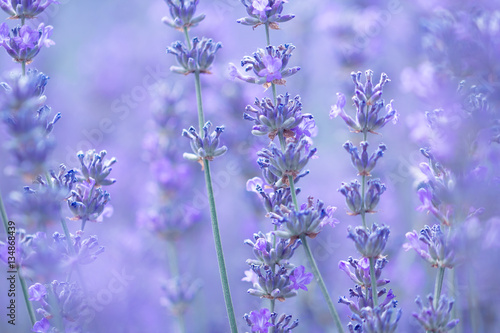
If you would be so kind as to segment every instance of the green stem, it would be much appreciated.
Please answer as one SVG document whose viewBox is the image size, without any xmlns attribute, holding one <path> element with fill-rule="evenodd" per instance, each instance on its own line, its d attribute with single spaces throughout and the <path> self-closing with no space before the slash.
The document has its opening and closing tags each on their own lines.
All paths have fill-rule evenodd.
<svg viewBox="0 0 500 333">
<path fill-rule="evenodd" d="M 19 265 L 17 273 L 22 289 L 24 299 L 31 323 L 33 326 L 36 321 L 35 313 L 29 300 L 28 290 L 25 279 L 21 273 L 21 268 Z M 6 211 L 3 201 L 1 193 L 0 194 L 0 214 L 5 230 L 6 234 L 9 235 L 9 229 L 8 222 L 9 222 Z"/>
<path fill-rule="evenodd" d="M 32 325 L 34 325 L 36 321 L 36 318 L 35 313 L 30 301 L 29 302 L 29 297 L 28 288 L 25 280 L 21 273 L 21 267 L 18 267 L 18 274 L 23 294 L 24 301 L 25 301 L 30 319 Z"/>
<path fill-rule="evenodd" d="M 26 74 L 26 62 L 24 61 L 23 60 L 21 64 L 22 66 L 22 76 L 25 76 Z"/>
<path fill-rule="evenodd" d="M 334 320 L 336 326 L 339 333 L 343 333 L 344 331 L 338 314 L 334 307 L 333 303 L 330 297 L 324 281 L 318 268 L 309 246 L 305 235 L 301 235 L 300 238 L 314 275 L 316 280 L 327 303 L 330 313 Z"/>
<path fill-rule="evenodd" d="M 375 258 L 369 258 L 370 266 L 371 287 L 372 293 L 373 304 L 375 308 L 378 304 L 378 296 L 376 280 L 375 271 Z"/>
<path fill-rule="evenodd" d="M 445 270 L 445 267 L 440 267 L 438 271 L 438 272 L 435 283 L 434 298 L 433 304 L 436 309 L 438 306 L 442 288 Z"/>
<path fill-rule="evenodd" d="M 182 314 L 180 314 L 176 316 L 176 320 L 178 328 L 178 332 L 181 333 L 186 333 L 186 329 L 184 317 Z"/>
<path fill-rule="evenodd" d="M 269 23 L 266 23 L 265 25 L 266 37 L 266 41 L 268 46 L 271 45 L 270 40 L 270 34 Z"/>
<path fill-rule="evenodd" d="M 203 108 L 202 98 L 201 89 L 201 83 L 199 70 L 194 72 L 195 78 L 195 83 L 197 102 L 198 118 L 200 135 L 205 123 Z"/>
<path fill-rule="evenodd" d="M 210 208 L 210 212 L 213 234 L 216 250 L 219 269 L 223 291 L 227 312 L 232 333 L 238 332 L 231 296 L 225 263 L 223 250 L 220 235 L 216 207 L 211 178 L 209 161 L 205 159 L 203 160 L 204 166 L 204 171 Z"/>
<path fill-rule="evenodd" d="M 180 273 L 179 268 L 178 261 L 177 252 L 174 241 L 172 240 L 167 240 L 167 254 L 171 276 L 174 277 L 178 277 Z"/>
<path fill-rule="evenodd" d="M 192 48 L 191 41 L 189 35 L 188 29 L 185 26 L 183 29 L 187 45 L 188 49 L 191 49 Z"/>
</svg>

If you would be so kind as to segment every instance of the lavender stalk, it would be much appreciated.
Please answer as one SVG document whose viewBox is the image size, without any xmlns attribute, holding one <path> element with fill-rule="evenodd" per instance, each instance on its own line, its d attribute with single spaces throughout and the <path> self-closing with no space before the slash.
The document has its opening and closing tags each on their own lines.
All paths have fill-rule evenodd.
<svg viewBox="0 0 500 333">
<path fill-rule="evenodd" d="M 223 46 L 219 43 L 215 44 L 211 40 L 194 38 L 192 44 L 188 32 L 189 28 L 196 25 L 203 19 L 204 15 L 193 18 L 198 1 L 186 0 L 175 1 L 167 0 L 172 18 L 164 18 L 164 22 L 184 32 L 187 49 L 179 42 L 174 43 L 166 52 L 176 55 L 179 66 L 174 66 L 170 69 L 175 72 L 185 74 L 194 73 L 196 93 L 199 130 L 199 135 L 193 127 L 183 131 L 183 135 L 190 139 L 193 154 L 184 154 L 185 159 L 197 161 L 202 165 L 204 173 L 208 199 L 209 200 L 211 223 L 224 298 L 231 332 L 235 333 L 238 331 L 232 301 L 220 233 L 215 200 L 212 184 L 210 167 L 209 162 L 226 152 L 226 147 L 219 147 L 219 136 L 223 133 L 224 127 L 217 127 L 215 132 L 209 136 L 210 122 L 205 123 L 202 98 L 200 73 L 210 73 L 209 68 L 213 61 L 216 52 Z M 204 131 L 204 139 L 199 138 Z"/>
</svg>

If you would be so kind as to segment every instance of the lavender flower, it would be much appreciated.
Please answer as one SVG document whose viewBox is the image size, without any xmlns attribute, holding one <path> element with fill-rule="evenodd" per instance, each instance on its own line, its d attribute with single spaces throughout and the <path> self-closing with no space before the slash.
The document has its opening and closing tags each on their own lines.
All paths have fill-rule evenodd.
<svg viewBox="0 0 500 333">
<path fill-rule="evenodd" d="M 305 271 L 305 267 L 303 266 L 299 266 L 294 269 L 290 275 L 290 280 L 293 288 L 296 290 L 302 289 L 306 291 L 308 290 L 306 286 L 313 280 L 313 274 L 311 273 L 306 273 Z"/>
<path fill-rule="evenodd" d="M 204 14 L 194 17 L 199 0 L 165 0 L 169 8 L 170 12 L 171 18 L 167 17 L 162 17 L 162 22 L 169 26 L 181 31 L 196 26 L 205 18 Z"/>
<path fill-rule="evenodd" d="M 392 333 L 396 332 L 397 326 L 402 314 L 402 310 L 400 309 L 395 310 L 396 302 L 393 302 L 390 307 L 378 306 L 373 309 L 369 308 L 366 308 L 361 311 L 364 318 L 362 326 L 362 332 L 369 333 Z"/>
<path fill-rule="evenodd" d="M 288 186 L 288 176 L 292 176 L 293 179 L 300 175 L 310 159 L 313 157 L 317 150 L 316 148 L 309 151 L 306 156 L 302 156 L 305 152 L 308 141 L 303 138 L 300 138 L 297 143 L 292 142 L 288 144 L 284 152 L 277 148 L 275 144 L 271 142 L 269 149 L 267 148 L 262 149 L 258 154 L 259 158 L 258 162 L 262 168 L 266 169 L 276 177 L 276 181 L 272 185 L 277 187 Z"/>
<path fill-rule="evenodd" d="M 351 211 L 348 215 L 358 215 L 362 213 L 363 207 L 360 191 L 361 184 L 356 180 L 354 180 L 349 183 L 342 183 L 340 188 L 338 190 L 341 194 L 345 196 L 347 206 Z"/>
<path fill-rule="evenodd" d="M 92 315 L 90 308 L 87 304 L 83 292 L 75 283 L 62 282 L 54 281 L 43 288 L 39 284 L 35 284 L 29 287 L 30 299 L 33 302 L 38 302 L 41 306 L 35 311 L 42 315 L 42 319 L 36 322 L 32 330 L 34 332 L 45 332 L 54 333 L 63 331 L 66 332 L 83 332 L 84 325 L 90 321 Z"/>
<path fill-rule="evenodd" d="M 292 316 L 283 314 L 278 317 L 277 313 L 271 313 L 267 308 L 263 308 L 258 311 L 253 311 L 249 314 L 245 314 L 244 318 L 247 323 L 247 325 L 251 327 L 252 332 L 265 333 L 269 332 L 269 329 L 272 328 L 274 333 L 289 333 L 293 329 L 297 327 L 299 323 L 298 320 L 292 321 Z"/>
<path fill-rule="evenodd" d="M 173 66 L 169 69 L 175 73 L 186 75 L 190 73 L 196 73 L 212 74 L 209 70 L 215 58 L 216 53 L 222 46 L 221 42 L 214 43 L 212 39 L 202 38 L 201 40 L 196 36 L 192 41 L 192 46 L 190 50 L 181 42 L 179 41 L 174 42 L 171 47 L 167 47 L 167 53 L 175 55 L 179 66 Z"/>
<path fill-rule="evenodd" d="M 368 132 L 373 133 L 384 126 L 390 121 L 396 122 L 398 119 L 398 114 L 393 105 L 393 100 L 386 107 L 387 114 L 383 117 L 379 117 L 379 112 L 384 108 L 384 100 L 381 99 L 383 86 L 390 81 L 385 73 L 382 73 L 380 82 L 373 88 L 372 80 L 373 72 L 369 70 L 365 72 L 366 80 L 364 85 L 360 82 L 361 76 L 361 72 L 356 73 L 352 71 L 351 76 L 355 85 L 355 93 L 352 99 L 356 108 L 356 119 L 354 119 L 347 114 L 344 109 L 346 102 L 345 96 L 341 93 L 337 93 L 338 99 L 337 104 L 333 106 L 329 116 L 332 118 L 340 116 L 351 129 L 357 133 L 361 132 L 366 133 Z"/>
<path fill-rule="evenodd" d="M 75 264 L 86 265 L 95 261 L 100 254 L 104 252 L 105 248 L 99 245 L 97 236 L 93 236 L 83 239 L 84 231 L 78 230 L 75 235 L 70 235 L 72 247 L 72 250 L 68 248 L 68 243 L 65 236 L 56 232 L 53 234 L 54 246 L 64 257 L 65 265 L 72 266 Z"/>
<path fill-rule="evenodd" d="M 87 221 L 96 222 L 102 222 L 104 216 L 109 217 L 112 213 L 112 207 L 107 205 L 110 200 L 110 194 L 101 188 L 95 186 L 95 182 L 91 177 L 89 182 L 83 182 L 76 185 L 75 189 L 71 191 L 71 196 L 67 201 L 70 209 L 74 216 L 71 220 L 82 220 L 82 229 Z"/>
<path fill-rule="evenodd" d="M 160 300 L 162 306 L 167 307 L 174 315 L 179 316 L 183 315 L 186 311 L 201 287 L 201 281 L 192 281 L 191 279 L 184 277 L 177 277 L 163 282 L 162 288 L 165 294 Z"/>
<path fill-rule="evenodd" d="M 23 110 L 36 110 L 43 106 L 46 99 L 44 93 L 49 77 L 35 69 L 29 69 L 26 73 L 26 75 L 23 75 L 19 72 L 14 72 L 8 77 L 7 82 L 1 82 L 0 85 L 1 89 L 0 90 L 0 108 L 1 112 L 11 112 Z"/>
<path fill-rule="evenodd" d="M 251 295 L 272 300 L 276 299 L 283 302 L 287 298 L 293 297 L 297 295 L 297 285 L 292 283 L 287 269 L 283 266 L 280 267 L 274 272 L 269 268 L 254 265 L 252 267 L 252 271 L 256 276 L 253 284 L 253 288 L 248 289 L 248 293 Z"/>
<path fill-rule="evenodd" d="M 33 59 L 40 51 L 43 46 L 49 47 L 55 44 L 52 40 L 49 39 L 52 33 L 53 27 L 51 26 L 45 26 L 42 22 L 39 26 L 37 30 L 34 30 L 28 25 L 14 27 L 9 34 L 9 27 L 3 22 L 0 26 L 0 46 L 4 47 L 7 52 L 13 59 L 15 61 L 20 63 L 23 62 L 27 64 L 31 63 Z"/>
<path fill-rule="evenodd" d="M 364 141 L 360 143 L 362 150 L 361 157 L 359 156 L 357 147 L 355 147 L 349 140 L 343 146 L 346 151 L 351 154 L 351 161 L 353 165 L 358 171 L 359 175 L 370 176 L 370 171 L 372 171 L 375 166 L 378 159 L 382 157 L 384 152 L 388 149 L 386 147 L 384 144 L 380 144 L 377 150 L 369 157 L 368 156 L 367 149 L 369 145 L 368 142 Z"/>
<path fill-rule="evenodd" d="M 21 0 L 0 0 L 0 8 L 5 12 L 10 15 L 11 15 L 10 19 L 30 19 L 34 18 L 39 14 L 43 12 L 51 3 L 58 4 L 59 2 L 55 0 L 27 0 L 29 1 Z"/>
<path fill-rule="evenodd" d="M 339 261 L 339 269 L 345 272 L 348 276 L 355 284 L 369 288 L 371 283 L 370 269 L 369 265 L 369 259 L 365 257 L 358 260 L 351 257 L 349 257 L 347 261 Z M 391 281 L 387 279 L 380 279 L 382 270 L 388 262 L 386 258 L 376 259 L 375 268 L 375 275 L 377 287 L 383 286 L 389 283 Z M 354 273 L 351 269 L 351 266 L 354 270 Z"/>
<path fill-rule="evenodd" d="M 197 133 L 194 127 L 190 127 L 189 130 L 183 130 L 182 135 L 190 139 L 190 143 L 193 154 L 184 152 L 183 157 L 188 160 L 192 161 L 196 161 L 203 165 L 202 162 L 204 160 L 213 161 L 214 158 L 225 154 L 227 150 L 226 146 L 219 147 L 219 138 L 224 130 L 224 126 L 216 127 L 215 131 L 210 134 L 210 130 L 212 126 L 212 122 L 208 121 L 204 124 L 203 130 L 204 136 L 202 137 Z"/>
<path fill-rule="evenodd" d="M 312 197 L 309 197 L 307 204 L 301 205 L 300 210 L 291 210 L 284 206 L 280 207 L 279 213 L 274 213 L 270 214 L 271 217 L 276 219 L 280 224 L 280 228 L 274 233 L 279 237 L 285 239 L 290 239 L 294 241 L 302 237 L 307 236 L 314 239 L 321 231 L 324 225 L 328 224 L 333 225 L 332 216 L 333 211 L 324 208 L 324 203 L 318 199 L 315 205 Z"/>
<path fill-rule="evenodd" d="M 347 305 L 353 314 L 353 319 L 359 323 L 360 325 L 364 324 L 365 320 L 370 319 L 371 315 L 371 311 L 375 308 L 370 287 L 366 289 L 370 291 L 368 294 L 362 286 L 356 285 L 354 288 L 349 290 L 350 296 L 351 298 L 355 298 L 356 302 L 350 300 L 345 297 L 340 297 L 338 302 Z M 385 295 L 385 297 L 382 302 L 378 305 L 382 310 L 386 310 L 391 307 L 395 307 L 397 302 L 393 300 L 395 296 L 391 290 L 388 291 L 384 288 L 377 292 L 377 297 L 379 298 Z"/>
<path fill-rule="evenodd" d="M 390 231 L 388 226 L 383 225 L 379 227 L 378 225 L 374 223 L 371 231 L 367 228 L 362 227 L 350 228 L 348 230 L 348 238 L 351 238 L 354 242 L 357 249 L 364 257 L 369 258 L 378 258 L 381 254 L 385 248 L 389 235 Z"/>
<path fill-rule="evenodd" d="M 277 239 L 273 242 L 274 235 L 271 233 L 264 234 L 260 232 L 253 235 L 254 241 L 249 239 L 245 240 L 245 243 L 253 248 L 253 252 L 256 259 L 248 259 L 246 264 L 253 265 L 264 265 L 272 267 L 275 265 L 283 266 L 288 269 L 292 269 L 294 266 L 288 261 L 293 256 L 295 251 L 301 243 L 300 241 L 294 243 L 290 240 L 282 239 Z"/>
<path fill-rule="evenodd" d="M 427 332 L 444 333 L 451 330 L 459 323 L 459 319 L 451 319 L 453 305 L 454 301 L 443 295 L 440 297 L 438 306 L 436 308 L 433 303 L 434 299 L 432 295 L 428 295 L 427 300 L 429 305 L 426 307 L 418 296 L 415 302 L 419 308 L 419 313 L 414 313 L 412 314 Z"/>
<path fill-rule="evenodd" d="M 77 156 L 80 161 L 81 165 L 80 170 L 84 178 L 84 180 L 88 182 L 91 177 L 94 181 L 96 187 L 110 185 L 114 184 L 117 181 L 114 179 L 107 179 L 107 178 L 112 170 L 111 166 L 116 163 L 116 159 L 112 158 L 106 161 L 105 162 L 105 157 L 107 153 L 105 150 L 101 151 L 98 155 L 94 150 L 89 150 L 84 154 L 82 151 L 78 152 Z"/>
<path fill-rule="evenodd" d="M 287 92 L 285 95 L 278 95 L 276 105 L 273 104 L 272 100 L 268 98 L 263 98 L 260 102 L 258 98 L 254 103 L 255 107 L 249 105 L 246 108 L 246 113 L 244 113 L 244 119 L 252 121 L 256 124 L 252 127 L 252 134 L 259 136 L 267 135 L 272 141 L 278 133 L 283 132 L 284 138 L 296 136 L 292 129 L 296 128 L 306 119 L 313 117 L 309 114 L 301 114 L 302 104 L 298 95 L 292 100 Z"/>
<path fill-rule="evenodd" d="M 259 49 L 253 53 L 253 57 L 245 56 L 241 62 L 241 66 L 243 66 L 247 72 L 253 70 L 255 76 L 246 76 L 239 73 L 234 64 L 229 64 L 230 75 L 233 79 L 237 78 L 249 83 L 263 84 L 267 87 L 271 87 L 271 83 L 283 85 L 287 82 L 283 79 L 300 71 L 300 67 L 287 68 L 288 62 L 295 47 L 291 44 L 285 44 L 277 47 L 271 46 L 267 46 L 266 49 Z"/>
<path fill-rule="evenodd" d="M 286 22 L 294 18 L 296 15 L 281 15 L 283 10 L 283 3 L 287 3 L 287 0 L 240 0 L 245 7 L 249 16 L 237 20 L 237 22 L 246 25 L 253 26 L 254 29 L 261 24 L 269 24 L 270 29 L 279 29 L 279 23 Z"/>
<path fill-rule="evenodd" d="M 255 177 L 247 181 L 247 190 L 253 192 L 257 193 L 262 198 L 263 202 L 265 208 L 268 213 L 278 213 L 279 207 L 284 206 L 288 207 L 292 202 L 292 195 L 290 187 L 282 188 L 273 188 L 272 186 L 265 184 L 262 179 L 258 177 Z M 294 179 L 295 184 L 301 177 L 305 176 L 308 172 L 299 175 Z M 296 195 L 300 194 L 300 188 L 296 188 Z M 275 182 L 278 180 L 274 177 L 273 180 Z"/>
<path fill-rule="evenodd" d="M 419 236 L 416 231 L 406 233 L 406 237 L 409 242 L 404 244 L 404 247 L 406 251 L 413 249 L 425 260 L 430 263 L 434 267 L 442 267 L 453 268 L 455 264 L 455 255 L 453 239 L 444 235 L 440 226 L 436 224 L 431 227 L 425 226 L 420 232 Z"/>
</svg>

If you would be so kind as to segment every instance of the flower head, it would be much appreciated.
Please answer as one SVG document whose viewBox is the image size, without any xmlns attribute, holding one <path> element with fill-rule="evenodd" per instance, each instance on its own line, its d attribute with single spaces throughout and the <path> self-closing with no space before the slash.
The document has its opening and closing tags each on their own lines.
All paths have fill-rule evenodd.
<svg viewBox="0 0 500 333">
<path fill-rule="evenodd" d="M 381 158 L 387 149 L 386 145 L 380 144 L 377 150 L 369 157 L 368 156 L 367 148 L 369 146 L 368 142 L 364 141 L 360 143 L 362 150 L 361 156 L 359 156 L 358 149 L 348 140 L 343 146 L 346 151 L 351 155 L 351 159 L 352 165 L 359 171 L 359 175 L 370 176 L 370 172 L 374 169 L 379 158 Z"/>
<path fill-rule="evenodd" d="M 242 75 L 236 68 L 234 64 L 230 64 L 230 76 L 233 78 L 237 78 L 249 83 L 263 84 L 267 87 L 270 87 L 272 83 L 280 85 L 284 85 L 286 83 L 285 78 L 294 74 L 300 70 L 300 67 L 287 68 L 288 62 L 295 47 L 291 44 L 285 44 L 277 47 L 271 46 L 267 46 L 266 49 L 259 49 L 251 56 L 245 56 L 241 62 L 241 66 L 243 66 L 246 72 L 253 70 L 255 76 L 250 76 Z"/>
<path fill-rule="evenodd" d="M 269 24 L 270 29 L 279 29 L 279 23 L 286 22 L 294 18 L 296 15 L 282 15 L 283 7 L 283 3 L 287 3 L 287 0 L 240 0 L 246 8 L 248 16 L 237 20 L 238 23 L 253 26 L 254 28 L 262 24 Z"/>
<path fill-rule="evenodd" d="M 200 0 L 165 0 L 169 8 L 171 18 L 167 17 L 162 17 L 162 22 L 167 25 L 181 31 L 185 28 L 188 28 L 196 26 L 205 18 L 204 14 L 195 17 L 196 8 Z"/>
<path fill-rule="evenodd" d="M 434 306 L 434 299 L 432 295 L 428 295 L 427 300 L 428 306 L 425 306 L 419 296 L 415 301 L 415 302 L 419 308 L 419 312 L 412 314 L 426 331 L 440 333 L 444 333 L 451 330 L 459 323 L 459 319 L 451 319 L 453 304 L 454 306 L 454 301 L 448 298 L 444 295 L 440 296 L 439 302 L 437 307 Z"/>
<path fill-rule="evenodd" d="M 313 280 L 313 274 L 311 273 L 306 273 L 305 271 L 305 267 L 301 265 L 301 266 L 295 268 L 290 276 L 290 280 L 292 284 L 294 289 L 297 290 L 302 289 L 306 291 L 308 290 L 306 286 Z"/>
<path fill-rule="evenodd" d="M 292 131 L 308 119 L 312 117 L 310 114 L 303 114 L 301 101 L 298 95 L 292 100 L 287 92 L 285 95 L 278 95 L 276 105 L 268 98 L 263 98 L 262 100 L 256 99 L 254 106 L 248 105 L 244 114 L 244 119 L 252 121 L 256 124 L 252 127 L 252 134 L 259 136 L 267 135 L 272 141 L 279 132 L 283 132 L 285 137 L 294 137 L 296 134 Z"/>
<path fill-rule="evenodd" d="M 362 200 L 361 196 L 360 191 L 361 184 L 356 180 L 354 180 L 349 183 L 342 183 L 340 188 L 338 190 L 341 194 L 345 196 L 347 206 L 351 212 L 349 215 L 356 215 L 361 214 L 363 208 L 362 205 Z"/>
<path fill-rule="evenodd" d="M 5 12 L 10 15 L 11 15 L 10 19 L 30 19 L 34 18 L 39 14 L 43 12 L 51 3 L 58 4 L 59 2 L 55 0 L 30 0 L 26 1 L 22 0 L 0 0 L 0 8 Z"/>
<path fill-rule="evenodd" d="M 290 240 L 277 238 L 276 241 L 273 241 L 275 236 L 272 233 L 264 234 L 261 232 L 254 234 L 253 240 L 247 239 L 245 243 L 253 248 L 255 259 L 248 259 L 246 264 L 253 265 L 266 265 L 271 267 L 275 265 L 283 266 L 291 270 L 294 266 L 287 261 L 293 256 L 295 251 L 301 243 L 300 241 L 293 244 Z"/>
<path fill-rule="evenodd" d="M 365 72 L 366 80 L 365 84 L 361 84 L 361 72 L 352 72 L 351 76 L 355 85 L 355 93 L 352 99 L 356 108 L 356 115 L 355 119 L 350 116 L 345 112 L 344 107 L 346 103 L 346 99 L 344 95 L 340 93 L 337 94 L 338 98 L 337 104 L 333 106 L 329 116 L 332 118 L 339 115 L 353 131 L 366 133 L 367 132 L 376 133 L 375 131 L 383 127 L 390 121 L 398 121 L 398 114 L 393 105 L 393 100 L 386 107 L 386 115 L 379 118 L 379 112 L 384 108 L 384 101 L 382 98 L 382 91 L 385 84 L 390 81 L 385 73 L 382 73 L 379 83 L 373 88 L 372 80 L 373 72 L 369 70 Z"/>
<path fill-rule="evenodd" d="M 378 258 L 381 254 L 385 248 L 389 235 L 390 231 L 388 226 L 383 225 L 379 227 L 377 224 L 373 224 L 372 230 L 363 227 L 349 228 L 348 231 L 348 238 L 351 238 L 354 242 L 357 249 L 364 257 L 369 258 Z"/>
<path fill-rule="evenodd" d="M 415 231 L 406 233 L 406 237 L 408 241 L 404 246 L 405 250 L 414 249 L 420 256 L 434 267 L 444 267 L 453 268 L 455 264 L 455 260 L 454 241 L 452 237 L 446 236 L 442 231 L 440 226 L 436 224 L 431 227 L 426 226 L 420 231 L 420 235 Z"/>
<path fill-rule="evenodd" d="M 358 260 L 351 257 L 349 257 L 347 261 L 339 261 L 339 269 L 345 272 L 348 276 L 355 284 L 369 288 L 371 287 L 371 283 L 369 258 L 364 257 Z M 377 287 L 383 286 L 389 283 L 390 281 L 386 279 L 380 279 L 381 273 L 383 269 L 389 261 L 386 258 L 376 259 L 375 266 L 375 274 Z"/>
<path fill-rule="evenodd" d="M 178 316 L 183 315 L 188 308 L 189 305 L 197 294 L 201 287 L 201 282 L 197 280 L 193 282 L 191 278 L 182 277 L 170 279 L 163 283 L 162 288 L 164 292 L 164 296 L 160 299 L 161 305 L 167 307 L 174 315 Z"/>
<path fill-rule="evenodd" d="M 104 216 L 110 216 L 112 213 L 112 207 L 107 205 L 110 200 L 110 194 L 100 187 L 96 187 L 94 181 L 91 177 L 89 182 L 86 181 L 78 183 L 75 187 L 67 201 L 70 209 L 74 216 L 71 220 L 81 220 L 84 227 L 86 221 L 97 222 L 102 222 Z"/>
<path fill-rule="evenodd" d="M 270 267 L 253 265 L 252 270 L 257 276 L 253 285 L 248 291 L 249 294 L 263 298 L 271 299 L 276 299 L 283 302 L 286 298 L 294 297 L 298 294 L 291 280 L 287 269 L 283 266 L 276 269 L 276 272 L 273 272 Z"/>
<path fill-rule="evenodd" d="M 107 153 L 105 150 L 101 151 L 98 155 L 94 150 L 90 150 L 85 153 L 81 151 L 78 152 L 77 156 L 81 164 L 80 170 L 82 174 L 85 181 L 89 181 L 91 177 L 94 181 L 96 187 L 110 185 L 114 184 L 117 181 L 114 179 L 107 179 L 107 178 L 112 170 L 111 166 L 116 163 L 116 159 L 114 157 L 105 161 L 105 157 Z"/>
<path fill-rule="evenodd" d="M 303 137 L 298 139 L 298 143 L 292 142 L 288 143 L 285 151 L 283 153 L 272 141 L 268 148 L 265 148 L 258 152 L 259 157 L 258 162 L 262 169 L 265 169 L 277 178 L 272 183 L 272 185 L 278 187 L 287 186 L 289 181 L 287 176 L 290 176 L 294 179 L 300 175 L 310 159 L 315 155 L 317 149 L 315 148 L 306 153 L 305 150 L 308 143 L 306 139 Z M 271 180 L 269 176 L 266 180 Z"/>
<path fill-rule="evenodd" d="M 278 333 L 290 333 L 292 329 L 296 328 L 298 325 L 298 320 L 292 321 L 292 316 L 290 315 L 283 314 L 279 317 L 277 313 L 271 313 L 267 308 L 263 308 L 258 311 L 253 311 L 249 314 L 245 314 L 244 318 L 247 323 L 247 325 L 251 327 L 252 332 L 265 333 L 269 333 L 269 328 L 273 327 L 273 332 Z"/>
<path fill-rule="evenodd" d="M 187 74 L 196 72 L 200 73 L 211 74 L 209 70 L 215 58 L 215 55 L 222 46 L 221 42 L 215 43 L 212 39 L 202 38 L 201 40 L 196 36 L 192 41 L 192 46 L 190 50 L 181 42 L 179 41 L 174 42 L 171 47 L 167 47 L 167 53 L 175 55 L 177 61 L 180 66 L 173 66 L 169 69 L 175 73 L 187 75 Z"/>
<path fill-rule="evenodd" d="M 213 161 L 214 158 L 225 154 L 227 150 L 226 146 L 219 147 L 220 140 L 219 138 L 224 130 L 224 126 L 218 126 L 210 135 L 210 130 L 212 126 L 212 122 L 207 121 L 203 128 L 203 138 L 196 131 L 194 127 L 190 127 L 189 130 L 183 130 L 182 135 L 190 139 L 190 143 L 193 153 L 184 153 L 183 157 L 188 160 L 201 162 L 204 160 Z"/>
<path fill-rule="evenodd" d="M 23 62 L 27 64 L 31 63 L 33 59 L 40 51 L 43 46 L 49 47 L 55 43 L 49 39 L 52 33 L 53 27 L 51 26 L 45 26 L 42 22 L 39 26 L 37 30 L 32 29 L 29 25 L 19 26 L 8 32 L 8 27 L 4 22 L 0 27 L 0 46 L 4 47 L 9 55 L 17 62 Z"/>
</svg>

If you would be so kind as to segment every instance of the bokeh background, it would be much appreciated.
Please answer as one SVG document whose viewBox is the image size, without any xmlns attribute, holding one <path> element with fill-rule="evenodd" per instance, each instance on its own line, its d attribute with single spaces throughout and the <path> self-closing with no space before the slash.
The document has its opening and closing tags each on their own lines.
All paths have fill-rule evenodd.
<svg viewBox="0 0 500 333">
<path fill-rule="evenodd" d="M 498 99 L 500 40 L 500 14 L 498 1 L 361 1 L 291 0 L 284 9 L 297 17 L 271 33 L 271 44 L 292 43 L 297 47 L 289 64 L 303 68 L 287 81 L 286 87 L 278 87 L 278 93 L 301 94 L 305 112 L 314 114 L 319 132 L 314 141 L 319 157 L 308 164 L 310 175 L 300 181 L 302 202 L 310 195 L 338 208 L 335 217 L 341 222 L 334 228 L 326 228 L 311 244 L 332 297 L 346 296 L 353 283 L 338 268 L 338 261 L 357 254 L 351 241 L 346 238 L 346 226 L 360 224 L 359 218 L 347 216 L 343 197 L 336 189 L 356 176 L 342 145 L 347 139 L 357 140 L 340 119 L 329 120 L 329 112 L 339 91 L 350 97 L 353 91 L 350 71 L 374 70 L 376 80 L 383 71 L 392 79 L 383 92 L 386 100 L 393 99 L 400 116 L 399 124 L 386 126 L 380 135 L 370 137 L 372 147 L 382 141 L 389 147 L 375 174 L 389 187 L 373 220 L 392 227 L 386 254 L 390 262 L 385 271 L 404 313 L 397 332 L 421 332 L 411 313 L 417 310 L 414 297 L 432 292 L 436 273 L 413 252 L 404 252 L 405 233 L 434 223 L 433 217 L 415 209 L 420 205 L 415 189 L 421 176 L 417 165 L 425 161 L 418 148 L 431 145 L 444 165 L 462 177 L 477 164 L 489 169 L 485 184 L 466 180 L 455 188 L 462 204 L 485 209 L 485 214 L 462 223 L 460 263 L 445 282 L 444 291 L 456 299 L 457 316 L 462 320 L 455 332 L 494 332 L 500 330 L 497 275 L 499 264 L 498 172 L 498 144 L 484 138 L 478 142 L 480 153 L 471 152 L 465 144 L 480 131 L 458 113 L 441 125 L 442 133 L 434 134 L 426 121 L 426 112 L 441 108 L 453 112 L 462 101 L 456 91 L 460 80 L 466 80 L 465 87 L 482 86 L 494 114 Z M 144 139 L 153 132 L 152 110 L 159 97 L 154 88 L 161 83 L 179 90 L 182 102 L 177 105 L 183 123 L 171 139 L 179 154 L 189 150 L 189 141 L 180 136 L 181 129 L 197 123 L 193 79 L 167 71 L 176 60 L 164 50 L 174 41 L 183 39 L 182 34 L 162 24 L 161 18 L 169 13 L 164 1 L 85 1 L 67 0 L 51 7 L 39 19 L 54 26 L 54 47 L 42 50 L 30 68 L 37 68 L 51 77 L 46 90 L 49 105 L 63 116 L 53 133 L 58 145 L 51 158 L 51 165 L 79 166 L 75 152 L 88 149 L 105 150 L 118 160 L 112 175 L 118 182 L 109 189 L 115 214 L 99 224 L 90 223 L 85 234 L 96 235 L 106 250 L 96 261 L 82 270 L 92 296 L 101 298 L 90 332 L 175 332 L 174 317 L 161 305 L 162 283 L 169 275 L 166 242 L 143 226 L 141 216 L 153 206 L 156 194 Z M 265 45 L 264 27 L 253 29 L 235 22 L 246 14 L 239 0 L 201 0 L 197 11 L 208 17 L 190 33 L 223 42 L 210 75 L 202 76 L 206 118 L 227 127 L 222 139 L 230 151 L 212 164 L 216 196 L 231 289 L 240 330 L 248 330 L 242 316 L 266 303 L 246 293 L 250 285 L 241 281 L 248 267 L 244 260 L 252 257 L 251 248 L 242 242 L 255 232 L 272 228 L 255 194 L 245 191 L 246 180 L 260 175 L 255 150 L 268 144 L 266 139 L 250 136 L 251 123 L 242 119 L 243 108 L 257 97 L 272 96 L 262 87 L 231 81 L 226 70 L 229 62 L 238 65 L 242 57 Z M 200 220 L 176 241 L 181 271 L 203 285 L 187 312 L 188 332 L 228 332 L 227 323 L 212 238 L 202 174 L 198 163 L 187 164 L 194 176 L 187 179 L 183 199 L 202 213 Z M 312 282 L 308 291 L 277 306 L 277 311 L 291 313 L 301 321 L 295 332 L 334 332 L 332 323 L 318 287 Z M 9 199 L 9 194 L 30 183 L 12 174 L 12 159 L 4 150 L 0 155 L 0 184 L 10 216 L 22 227 L 24 216 Z M 470 20 L 483 14 L 491 19 L 480 35 L 467 28 Z M 28 318 L 19 296 L 17 332 L 29 332 Z M 7 72 L 18 67 L 5 52 L 0 52 L 0 71 Z M 109 283 L 119 275 L 123 287 L 109 293 Z M 294 262 L 308 266 L 302 250 L 298 249 Z M 338 305 L 343 323 L 348 323 L 348 308 Z M 0 332 L 13 332 L 2 315 Z M 60 231 L 60 225 L 51 225 L 47 232 Z M 3 143 L 8 137 L 2 126 L 0 137 Z M 0 279 L 3 300 L 5 281 Z M 70 232 L 79 227 L 70 223 Z M 480 128 L 483 134 L 489 123 Z"/>
</svg>

